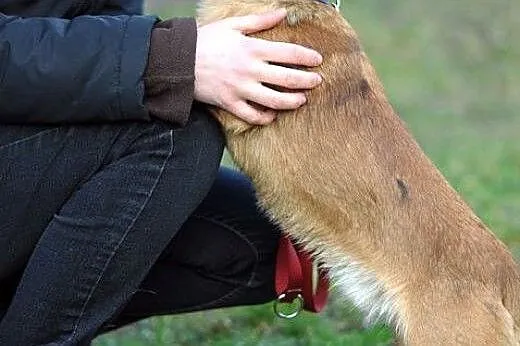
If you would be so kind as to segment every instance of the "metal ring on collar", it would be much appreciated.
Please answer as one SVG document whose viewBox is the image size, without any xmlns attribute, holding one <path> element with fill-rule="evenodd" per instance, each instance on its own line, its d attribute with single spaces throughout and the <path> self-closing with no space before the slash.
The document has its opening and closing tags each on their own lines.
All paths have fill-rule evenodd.
<svg viewBox="0 0 520 346">
<path fill-rule="evenodd" d="M 293 312 L 289 313 L 285 313 L 281 311 L 280 306 L 285 303 L 281 301 L 286 298 L 286 294 L 282 292 L 274 302 L 273 307 L 274 313 L 279 317 L 285 319 L 291 319 L 299 315 L 299 314 L 302 310 L 304 305 L 304 301 L 302 295 L 300 294 L 297 295 L 291 304 L 293 304 L 295 299 L 298 304 L 296 308 Z"/>
</svg>

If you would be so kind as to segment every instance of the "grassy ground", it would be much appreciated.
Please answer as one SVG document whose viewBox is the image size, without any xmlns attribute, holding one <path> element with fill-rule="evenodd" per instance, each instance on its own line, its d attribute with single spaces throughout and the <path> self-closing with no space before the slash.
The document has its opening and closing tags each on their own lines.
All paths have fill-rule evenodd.
<svg viewBox="0 0 520 346">
<path fill-rule="evenodd" d="M 344 2 L 343 12 L 358 31 L 395 107 L 407 123 L 424 149 L 453 185 L 465 198 L 481 217 L 510 247 L 515 255 L 520 258 L 520 115 L 520 2 L 509 0 L 438 0 L 434 2 L 426 0 L 365 0 Z M 369 331 L 363 330 L 358 314 L 334 298 L 325 313 L 318 317 L 307 313 L 291 322 L 276 320 L 269 305 L 247 308 L 241 308 L 152 319 L 100 338 L 96 342 L 96 346 L 123 345 L 284 345 L 388 345 L 391 339 L 389 331 L 381 327 Z M 193 14 L 194 5 L 190 3 L 165 6 L 166 2 L 155 0 L 152 10 L 165 16 Z"/>
</svg>

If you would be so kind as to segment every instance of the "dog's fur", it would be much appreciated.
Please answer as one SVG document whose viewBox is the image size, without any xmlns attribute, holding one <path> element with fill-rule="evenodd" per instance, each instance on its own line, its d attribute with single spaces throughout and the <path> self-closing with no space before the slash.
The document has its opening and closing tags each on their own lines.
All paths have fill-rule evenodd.
<svg viewBox="0 0 520 346">
<path fill-rule="evenodd" d="M 520 341 L 520 272 L 511 255 L 456 193 L 421 150 L 387 101 L 382 87 L 352 28 L 334 8 L 312 0 L 204 0 L 199 8 L 198 19 L 202 25 L 226 17 L 262 12 L 283 7 L 288 10 L 288 17 L 280 26 L 256 35 L 265 39 L 298 43 L 316 50 L 324 56 L 324 63 L 316 69 L 323 77 L 323 84 L 307 93 L 308 103 L 297 110 L 282 113 L 271 126 L 251 126 L 221 110 L 214 110 L 226 133 L 228 147 L 236 163 L 253 180 L 261 205 L 282 228 L 311 251 L 330 271 L 332 278 L 343 294 L 366 313 L 368 322 L 382 319 L 395 327 L 398 340 L 406 345 L 518 345 Z"/>
</svg>

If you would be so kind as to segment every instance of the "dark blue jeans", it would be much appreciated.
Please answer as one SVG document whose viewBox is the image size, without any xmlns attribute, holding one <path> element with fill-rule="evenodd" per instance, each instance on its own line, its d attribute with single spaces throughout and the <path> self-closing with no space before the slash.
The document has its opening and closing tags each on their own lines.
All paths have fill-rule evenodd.
<svg viewBox="0 0 520 346">
<path fill-rule="evenodd" d="M 223 148 L 223 138 L 215 121 L 200 109 L 194 110 L 190 122 L 185 128 L 175 128 L 162 122 L 49 127 L 5 125 L 0 127 L 0 345 L 70 345 L 87 344 L 99 333 L 151 316 L 238 305 L 256 304 L 272 300 L 274 296 L 273 282 L 274 260 L 279 233 L 256 208 L 253 190 L 248 181 L 237 172 L 218 168 Z"/>
</svg>

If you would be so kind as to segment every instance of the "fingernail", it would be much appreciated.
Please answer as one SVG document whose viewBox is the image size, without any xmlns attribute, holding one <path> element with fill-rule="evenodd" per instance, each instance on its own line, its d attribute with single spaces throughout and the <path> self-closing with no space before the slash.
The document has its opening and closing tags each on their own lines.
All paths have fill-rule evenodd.
<svg viewBox="0 0 520 346">
<path fill-rule="evenodd" d="M 315 76 L 316 74 L 315 80 L 315 84 L 318 85 L 322 83 L 323 79 L 321 75 L 316 73 Z"/>
<path fill-rule="evenodd" d="M 270 113 L 265 114 L 264 120 L 264 124 L 267 125 L 273 122 L 276 118 L 276 117 L 273 113 L 269 112 Z"/>
<path fill-rule="evenodd" d="M 284 8 L 280 8 L 275 10 L 277 11 L 275 12 L 282 14 L 287 15 L 287 10 Z"/>
<path fill-rule="evenodd" d="M 317 53 L 316 54 L 316 59 L 315 57 L 316 65 L 322 64 L 321 63 L 323 62 L 323 58 L 321 54 Z"/>
</svg>

